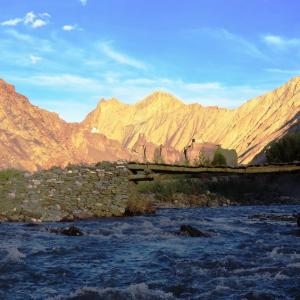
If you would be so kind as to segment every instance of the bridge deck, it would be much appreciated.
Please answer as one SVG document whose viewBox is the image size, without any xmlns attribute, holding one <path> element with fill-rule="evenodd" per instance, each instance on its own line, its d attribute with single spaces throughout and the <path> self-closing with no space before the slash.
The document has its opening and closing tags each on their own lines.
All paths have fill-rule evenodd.
<svg viewBox="0 0 300 300">
<path fill-rule="evenodd" d="M 222 174 L 226 175 L 235 174 L 256 174 L 279 173 L 300 172 L 300 162 L 294 162 L 296 163 L 282 164 L 273 164 L 240 166 L 236 167 L 222 166 L 187 166 L 177 165 L 155 164 L 129 163 L 127 167 L 134 175 L 129 175 L 129 180 L 136 181 L 143 181 L 152 180 L 160 174 L 189 174 L 193 175 L 202 174 L 214 174 L 218 175 Z"/>
</svg>

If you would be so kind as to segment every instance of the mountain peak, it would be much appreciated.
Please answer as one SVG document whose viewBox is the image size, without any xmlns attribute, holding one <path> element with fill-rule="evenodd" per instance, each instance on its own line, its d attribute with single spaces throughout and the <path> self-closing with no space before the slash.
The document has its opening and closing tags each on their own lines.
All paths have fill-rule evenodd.
<svg viewBox="0 0 300 300">
<path fill-rule="evenodd" d="M 102 104 L 113 105 L 117 104 L 121 104 L 121 103 L 117 98 L 113 97 L 108 99 L 102 98 L 101 98 L 99 103 Z"/>
<path fill-rule="evenodd" d="M 170 108 L 178 107 L 183 105 L 183 102 L 171 94 L 163 91 L 155 91 L 137 103 L 137 106 L 140 108 L 149 106 L 153 107 Z"/>
</svg>

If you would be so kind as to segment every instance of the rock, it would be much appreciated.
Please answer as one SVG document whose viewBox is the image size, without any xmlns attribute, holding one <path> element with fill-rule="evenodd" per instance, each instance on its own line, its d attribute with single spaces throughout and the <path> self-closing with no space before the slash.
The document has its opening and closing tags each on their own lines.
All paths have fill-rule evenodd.
<svg viewBox="0 0 300 300">
<path fill-rule="evenodd" d="M 297 216 L 295 215 L 285 215 L 267 214 L 257 214 L 247 217 L 250 219 L 257 219 L 260 221 L 277 221 L 290 222 L 294 222 L 297 220 Z"/>
<path fill-rule="evenodd" d="M 59 234 L 70 236 L 82 236 L 83 234 L 83 232 L 78 228 L 73 225 L 72 226 L 64 228 L 53 228 L 49 229 L 49 232 Z"/>
<path fill-rule="evenodd" d="M 181 235 L 193 237 L 211 237 L 212 235 L 210 233 L 201 231 L 189 225 L 183 224 L 182 226 L 181 224 L 180 230 L 178 234 Z"/>
<path fill-rule="evenodd" d="M 29 227 L 38 227 L 42 225 L 40 223 L 30 222 L 31 223 L 26 223 L 22 226 Z"/>
<path fill-rule="evenodd" d="M 86 210 L 77 210 L 73 212 L 73 215 L 75 219 L 79 219 L 80 220 L 93 218 L 95 216 L 92 213 Z"/>
<path fill-rule="evenodd" d="M 9 192 L 8 197 L 11 199 L 15 199 L 16 197 L 16 192 L 15 191 L 10 193 Z"/>
</svg>

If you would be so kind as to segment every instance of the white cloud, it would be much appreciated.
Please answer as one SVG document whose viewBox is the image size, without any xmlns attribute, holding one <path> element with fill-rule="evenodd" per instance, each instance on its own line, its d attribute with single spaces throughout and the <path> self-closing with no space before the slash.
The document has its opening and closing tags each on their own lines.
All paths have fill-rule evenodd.
<svg viewBox="0 0 300 300">
<path fill-rule="evenodd" d="M 67 31 L 72 31 L 76 30 L 81 31 L 83 30 L 76 24 L 72 25 L 64 25 L 62 28 L 62 30 Z"/>
<path fill-rule="evenodd" d="M 16 18 L 1 22 L 0 25 L 3 26 L 16 26 L 21 23 L 22 23 L 25 25 L 30 26 L 33 28 L 39 28 L 44 26 L 48 24 L 51 16 L 47 13 L 41 13 L 37 15 L 33 12 L 31 12 L 33 11 L 29 12 L 22 18 Z"/>
<path fill-rule="evenodd" d="M 24 18 L 24 24 L 32 24 L 34 21 L 36 17 L 36 16 L 32 11 L 28 13 L 27 13 Z"/>
<path fill-rule="evenodd" d="M 32 64 L 35 64 L 39 62 L 42 58 L 38 56 L 34 55 L 30 55 L 30 60 Z"/>
<path fill-rule="evenodd" d="M 284 48 L 292 47 L 296 46 L 300 46 L 300 39 L 296 38 L 289 39 L 287 38 L 275 35 L 266 35 L 264 36 L 263 37 L 263 41 L 267 44 L 271 46 L 275 46 L 275 47 L 283 49 Z"/>
<path fill-rule="evenodd" d="M 75 30 L 76 27 L 73 25 L 65 25 L 61 28 L 66 31 L 70 31 Z"/>
<path fill-rule="evenodd" d="M 87 3 L 87 0 L 79 0 L 79 1 L 84 7 Z"/>
<path fill-rule="evenodd" d="M 20 18 L 15 18 L 13 19 L 9 19 L 11 20 L 4 21 L 0 23 L 1 26 L 15 26 L 22 22 L 24 20 Z"/>
<path fill-rule="evenodd" d="M 34 21 L 32 24 L 32 27 L 35 28 L 43 27 L 43 26 L 47 25 L 47 22 L 43 20 L 39 19 L 35 20 Z"/>
<path fill-rule="evenodd" d="M 101 45 L 101 49 L 104 54 L 116 62 L 122 64 L 126 65 L 139 69 L 146 69 L 146 65 L 142 62 L 141 62 L 122 53 L 118 52 L 112 48 L 109 44 L 110 43 L 102 43 Z"/>
</svg>

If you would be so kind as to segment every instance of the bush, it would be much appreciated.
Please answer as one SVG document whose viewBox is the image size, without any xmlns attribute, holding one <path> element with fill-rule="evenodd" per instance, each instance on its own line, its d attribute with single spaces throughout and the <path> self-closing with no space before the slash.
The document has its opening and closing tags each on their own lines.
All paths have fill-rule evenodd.
<svg viewBox="0 0 300 300">
<path fill-rule="evenodd" d="M 212 165 L 216 166 L 217 165 L 226 165 L 227 163 L 225 156 L 218 150 L 216 150 L 214 154 L 213 161 L 212 160 Z"/>
<path fill-rule="evenodd" d="M 167 201 L 172 200 L 173 195 L 177 193 L 181 193 L 191 195 L 197 195 L 205 193 L 206 189 L 204 185 L 198 180 L 194 180 L 191 178 L 180 178 L 173 177 L 175 178 L 158 181 L 160 180 L 149 182 L 145 182 L 139 183 L 137 187 L 139 192 L 143 194 L 154 194 L 156 198 L 160 200 Z M 184 175 L 179 175 L 182 176 Z"/>
<path fill-rule="evenodd" d="M 6 170 L 1 170 L 0 173 L 0 180 L 5 181 L 9 180 L 15 177 L 20 177 L 22 174 L 22 172 L 18 170 L 14 169 L 4 169 Z"/>
<path fill-rule="evenodd" d="M 127 206 L 125 211 L 125 215 L 128 216 L 132 216 L 144 214 L 151 214 L 155 213 L 155 208 L 152 202 L 148 200 L 139 198 L 134 198 L 136 199 L 130 199 L 127 204 Z"/>
<path fill-rule="evenodd" d="M 207 166 L 211 164 L 210 160 L 208 156 L 205 152 L 206 151 L 201 150 L 199 153 L 198 158 L 195 159 L 194 164 L 194 165 L 198 166 L 198 165 L 202 166 L 204 166 L 202 165 Z"/>
<path fill-rule="evenodd" d="M 268 149 L 266 151 L 266 159 L 268 163 L 276 163 L 287 162 L 300 161 L 300 133 L 293 133 L 295 134 L 290 134 L 285 136 L 277 141 L 272 143 Z"/>
</svg>

